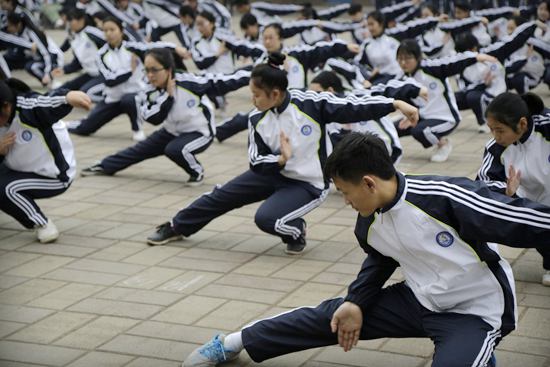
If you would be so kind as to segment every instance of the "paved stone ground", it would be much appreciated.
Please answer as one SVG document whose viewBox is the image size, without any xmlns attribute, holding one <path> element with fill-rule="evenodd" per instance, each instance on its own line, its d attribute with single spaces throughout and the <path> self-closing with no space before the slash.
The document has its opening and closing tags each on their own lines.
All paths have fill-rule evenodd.
<svg viewBox="0 0 550 367">
<path fill-rule="evenodd" d="M 159 366 L 179 366 L 183 357 L 218 331 L 233 331 L 258 318 L 270 316 L 300 305 L 314 305 L 327 298 L 346 294 L 346 285 L 354 279 L 364 256 L 354 240 L 353 229 L 356 213 L 344 205 L 341 195 L 331 194 L 323 205 L 308 215 L 308 245 L 303 256 L 286 256 L 279 240 L 258 230 L 252 220 L 258 204 L 236 210 L 214 221 L 194 237 L 162 247 L 148 247 L 144 240 L 158 224 L 170 219 L 175 212 L 218 183 L 222 183 L 247 169 L 246 134 L 242 133 L 222 144 L 215 143 L 199 157 L 206 170 L 206 184 L 198 188 L 184 188 L 187 176 L 168 159 L 161 157 L 138 164 L 112 177 L 78 177 L 66 193 L 56 198 L 40 201 L 40 205 L 59 227 L 61 235 L 56 243 L 45 245 L 37 243 L 34 236 L 5 214 L 0 212 L 0 366 Z M 540 256 L 534 251 L 502 247 L 502 253 L 513 265 L 518 293 L 519 327 L 499 345 L 497 352 L 499 367 L 550 367 L 550 289 L 540 285 L 542 270 Z M 338 366 L 401 367 L 429 367 L 434 347 L 428 339 L 384 339 L 362 343 L 348 354 L 334 347 L 306 351 L 264 362 L 263 366 L 334 367 Z M 398 168 L 406 172 L 475 176 L 488 135 L 478 134 L 472 113 L 468 112 L 452 138 L 455 149 L 448 162 L 441 164 L 428 163 L 429 153 L 410 138 L 404 139 L 405 157 Z M 91 137 L 74 137 L 79 169 L 132 143 L 128 120 L 121 116 Z M 228 114 L 250 108 L 249 91 L 245 88 L 229 96 Z M 246 355 L 229 366 L 255 365 Z M 545 86 L 536 90 L 550 103 L 550 93 Z M 36 87 L 36 83 L 20 72 L 16 74 Z M 73 111 L 69 118 L 81 117 L 84 111 Z M 63 38 L 60 32 L 52 32 L 57 40 Z M 391 281 L 402 279 L 396 273 Z M 149 134 L 155 127 L 145 126 Z"/>
</svg>

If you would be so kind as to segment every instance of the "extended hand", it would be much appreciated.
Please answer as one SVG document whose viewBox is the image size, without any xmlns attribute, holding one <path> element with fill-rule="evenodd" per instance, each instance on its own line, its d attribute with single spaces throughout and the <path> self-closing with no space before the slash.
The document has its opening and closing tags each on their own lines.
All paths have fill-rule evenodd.
<svg viewBox="0 0 550 367">
<path fill-rule="evenodd" d="M 280 133 L 280 147 L 281 155 L 279 161 L 279 163 L 282 167 L 289 160 L 292 155 L 292 148 L 290 142 L 290 140 L 286 134 L 282 131 Z"/>
<path fill-rule="evenodd" d="M 349 302 L 344 302 L 334 313 L 330 324 L 332 332 L 334 333 L 338 332 L 338 343 L 346 352 L 352 349 L 353 346 L 357 345 L 360 335 L 361 328 L 363 323 L 363 317 L 361 309 L 356 304 Z"/>
<path fill-rule="evenodd" d="M 66 96 L 67 103 L 74 107 L 79 107 L 87 110 L 91 110 L 92 102 L 89 96 L 85 93 L 81 91 L 70 91 Z"/>
</svg>

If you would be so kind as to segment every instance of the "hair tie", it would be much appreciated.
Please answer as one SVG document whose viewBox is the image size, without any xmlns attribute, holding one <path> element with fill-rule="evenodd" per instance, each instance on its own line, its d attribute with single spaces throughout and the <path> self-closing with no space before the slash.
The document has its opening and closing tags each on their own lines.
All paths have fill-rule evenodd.
<svg viewBox="0 0 550 367">
<path fill-rule="evenodd" d="M 284 70 L 283 65 L 278 65 L 274 63 L 268 62 L 268 64 L 269 66 L 278 70 L 284 71 L 282 70 Z"/>
</svg>

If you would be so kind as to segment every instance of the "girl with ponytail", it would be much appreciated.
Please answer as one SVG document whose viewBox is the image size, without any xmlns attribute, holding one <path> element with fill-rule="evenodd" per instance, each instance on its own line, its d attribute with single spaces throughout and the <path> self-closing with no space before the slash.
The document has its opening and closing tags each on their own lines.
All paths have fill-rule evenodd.
<svg viewBox="0 0 550 367">
<path fill-rule="evenodd" d="M 499 95 L 490 103 L 486 111 L 487 124 L 494 138 L 486 144 L 481 168 L 476 179 L 485 181 L 490 189 L 500 192 L 509 196 L 516 196 L 529 199 L 550 206 L 550 110 L 545 107 L 542 100 L 537 95 L 530 93 L 520 96 L 516 94 L 507 92 Z M 543 257 L 543 266 L 545 270 L 542 280 L 543 285 L 550 286 L 550 249 L 541 247 L 536 249 Z"/>
<path fill-rule="evenodd" d="M 418 118 L 417 109 L 404 102 L 382 97 L 355 97 L 338 98 L 332 94 L 288 89 L 288 80 L 283 65 L 286 58 L 283 54 L 276 52 L 270 55 L 267 62 L 256 66 L 251 73 L 249 85 L 255 110 L 250 113 L 248 119 L 249 145 L 248 149 L 250 169 L 207 194 L 203 195 L 177 214 L 172 220 L 161 225 L 147 240 L 150 245 L 161 245 L 196 233 L 212 220 L 231 210 L 253 203 L 265 200 L 256 212 L 255 222 L 262 231 L 278 236 L 286 246 L 286 254 L 300 254 L 306 246 L 306 222 L 302 217 L 322 203 L 328 192 L 328 180 L 324 178 L 322 170 L 330 148 L 327 139 L 327 125 L 333 122 L 352 123 L 379 118 L 399 108 L 414 125 Z"/>
</svg>

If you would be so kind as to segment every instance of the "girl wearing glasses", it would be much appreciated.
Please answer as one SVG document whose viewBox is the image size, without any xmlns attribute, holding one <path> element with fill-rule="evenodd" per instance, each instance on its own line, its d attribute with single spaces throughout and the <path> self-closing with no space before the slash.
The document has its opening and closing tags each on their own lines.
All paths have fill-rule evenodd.
<svg viewBox="0 0 550 367">
<path fill-rule="evenodd" d="M 127 114 L 130 118 L 133 140 L 142 141 L 146 138 L 138 119 L 138 113 L 135 98 L 137 93 L 145 88 L 143 69 L 143 65 L 139 57 L 149 48 L 162 46 L 174 48 L 174 45 L 165 43 L 153 43 L 147 44 L 135 42 L 128 42 L 124 40 L 123 26 L 116 18 L 108 17 L 103 21 L 103 29 L 107 43 L 98 51 L 98 60 L 99 70 L 104 79 L 105 88 L 103 92 L 104 100 L 98 103 L 85 119 L 69 123 L 69 131 L 74 134 L 85 136 L 94 133 L 107 123 L 121 114 Z"/>
<path fill-rule="evenodd" d="M 224 94 L 248 84 L 250 71 L 239 71 L 232 75 L 214 74 L 198 76 L 188 73 L 176 73 L 174 59 L 169 49 L 154 49 L 147 52 L 144 59 L 145 69 L 150 85 L 149 89 L 141 96 L 140 114 L 143 119 L 155 125 L 163 126 L 141 142 L 105 158 L 100 162 L 82 170 L 81 175 L 111 175 L 132 165 L 164 154 L 189 174 L 188 186 L 197 186 L 203 183 L 204 169 L 194 155 L 204 151 L 211 144 L 215 129 L 214 114 L 208 99 L 203 97 L 209 94 Z"/>
</svg>

